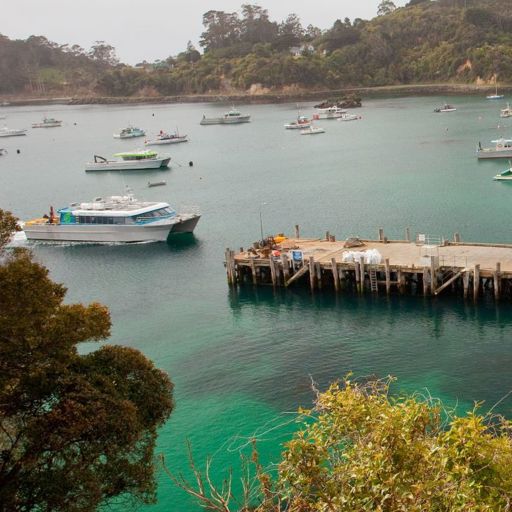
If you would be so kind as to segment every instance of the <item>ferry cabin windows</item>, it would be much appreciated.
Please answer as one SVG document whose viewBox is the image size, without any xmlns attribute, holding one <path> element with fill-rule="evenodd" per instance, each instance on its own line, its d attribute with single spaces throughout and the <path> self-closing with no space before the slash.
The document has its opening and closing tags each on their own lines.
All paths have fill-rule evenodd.
<svg viewBox="0 0 512 512">
<path fill-rule="evenodd" d="M 164 207 L 166 208 L 162 208 L 144 213 L 133 217 L 134 222 L 147 222 L 152 220 L 156 220 L 161 217 L 165 218 L 166 217 L 171 217 L 175 215 L 175 211 L 168 207 Z"/>
<path fill-rule="evenodd" d="M 100 224 L 105 225 L 105 224 L 109 225 L 116 224 L 116 225 L 125 224 L 126 217 L 97 216 L 79 216 L 75 218 L 79 224 Z"/>
<path fill-rule="evenodd" d="M 121 225 L 147 222 L 164 218 L 172 217 L 177 213 L 169 207 L 166 207 L 129 217 L 97 216 L 80 215 L 75 217 L 77 223 L 82 224 Z"/>
</svg>

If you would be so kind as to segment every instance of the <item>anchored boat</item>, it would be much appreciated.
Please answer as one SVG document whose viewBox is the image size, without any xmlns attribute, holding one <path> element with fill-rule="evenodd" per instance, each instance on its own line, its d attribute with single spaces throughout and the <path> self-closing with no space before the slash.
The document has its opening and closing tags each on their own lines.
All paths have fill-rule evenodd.
<svg viewBox="0 0 512 512">
<path fill-rule="evenodd" d="M 122 196 L 113 196 L 105 198 L 98 197 L 88 203 L 74 203 L 64 208 L 59 209 L 56 214 L 51 206 L 49 215 L 25 222 L 24 230 L 28 240 L 56 241 L 67 242 L 121 243 L 166 241 L 170 234 L 193 232 L 200 218 L 199 213 L 177 213 L 167 202 L 148 202 L 138 201 L 132 193 Z"/>
<path fill-rule="evenodd" d="M 140 170 L 166 168 L 171 160 L 171 156 L 165 155 L 160 156 L 157 152 L 149 150 L 143 150 L 145 151 L 124 152 L 113 155 L 120 158 L 116 160 L 110 160 L 98 155 L 94 155 L 94 161 L 86 164 L 85 171 L 111 171 Z"/>
<path fill-rule="evenodd" d="M 302 129 L 309 128 L 311 125 L 311 121 L 305 116 L 298 115 L 296 120 L 293 121 L 284 125 L 285 129 Z"/>
<path fill-rule="evenodd" d="M 507 103 L 507 107 L 503 109 L 501 109 L 500 114 L 500 116 L 501 118 L 505 118 L 512 117 L 512 108 L 511 108 L 509 103 Z"/>
<path fill-rule="evenodd" d="M 242 115 L 240 111 L 232 109 L 221 117 L 213 118 L 207 118 L 204 114 L 200 124 L 203 125 L 228 124 L 235 124 L 246 123 L 250 121 L 250 115 Z"/>
<path fill-rule="evenodd" d="M 442 107 L 437 108 L 433 111 L 436 113 L 447 113 L 454 112 L 457 110 L 453 105 L 449 104 L 446 104 Z"/>
<path fill-rule="evenodd" d="M 491 142 L 495 144 L 495 148 L 483 148 L 480 142 L 477 148 L 477 155 L 478 159 L 512 158 L 512 139 L 500 139 L 491 141 Z"/>
<path fill-rule="evenodd" d="M 113 133 L 113 138 L 126 139 L 145 136 L 145 131 L 142 129 L 130 126 L 121 130 L 119 133 Z"/>
<path fill-rule="evenodd" d="M 12 129 L 5 127 L 1 128 L 0 129 L 0 137 L 22 136 L 26 135 L 27 129 Z"/>
<path fill-rule="evenodd" d="M 155 145 L 174 144 L 184 142 L 188 142 L 188 135 L 179 135 L 178 130 L 173 134 L 166 133 L 161 129 L 156 138 L 152 140 L 146 140 L 144 145 Z"/>
<path fill-rule="evenodd" d="M 310 127 L 305 129 L 301 130 L 301 135 L 311 135 L 325 133 L 325 130 L 322 128 L 311 125 Z"/>
<path fill-rule="evenodd" d="M 45 117 L 42 122 L 38 123 L 34 123 L 32 124 L 32 128 L 44 128 L 61 127 L 62 125 L 62 121 L 53 118 L 49 118 Z"/>
<path fill-rule="evenodd" d="M 313 116 L 313 120 L 321 120 L 336 119 L 340 118 L 347 113 L 347 111 L 338 107 L 334 105 L 326 108 L 321 108 L 317 109 L 317 111 Z"/>
</svg>

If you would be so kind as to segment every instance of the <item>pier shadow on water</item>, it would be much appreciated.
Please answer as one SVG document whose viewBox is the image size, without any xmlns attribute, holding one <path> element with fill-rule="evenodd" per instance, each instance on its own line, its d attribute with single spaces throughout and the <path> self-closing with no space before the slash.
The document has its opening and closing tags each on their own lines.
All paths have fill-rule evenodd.
<svg viewBox="0 0 512 512">
<path fill-rule="evenodd" d="M 253 288 L 248 286 L 229 290 L 228 299 L 237 335 L 238 350 L 231 357 L 241 358 L 232 365 L 239 368 L 249 353 L 266 369 L 246 391 L 256 395 L 281 410 L 311 402 L 310 375 L 322 388 L 351 371 L 357 375 L 396 376 L 398 380 L 395 390 L 415 391 L 425 389 L 433 396 L 441 398 L 449 405 L 458 404 L 461 410 L 467 410 L 476 399 L 492 406 L 512 389 L 512 376 L 509 370 L 512 363 L 512 304 L 496 304 L 491 300 L 483 300 L 476 306 L 458 299 L 392 296 L 388 297 L 328 293 L 312 295 L 306 290 L 295 291 L 269 288 Z M 505 414 L 512 414 L 512 400 L 505 400 L 498 409 Z M 232 385 L 240 387 L 240 382 L 250 381 L 236 376 L 217 375 L 218 378 L 233 378 Z M 267 325 L 266 329 L 253 336 L 251 325 Z M 216 355 L 212 352 L 210 369 L 214 372 Z"/>
</svg>

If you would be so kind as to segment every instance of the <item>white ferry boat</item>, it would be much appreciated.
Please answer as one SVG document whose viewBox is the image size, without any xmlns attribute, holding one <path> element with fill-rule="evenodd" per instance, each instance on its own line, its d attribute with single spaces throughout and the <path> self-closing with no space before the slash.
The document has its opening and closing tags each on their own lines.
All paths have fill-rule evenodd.
<svg viewBox="0 0 512 512">
<path fill-rule="evenodd" d="M 85 169 L 87 172 L 94 171 L 115 171 L 138 170 L 158 169 L 167 167 L 171 159 L 169 155 L 159 155 L 156 151 L 144 150 L 145 151 L 123 152 L 113 155 L 119 159 L 114 160 L 110 160 L 98 155 L 94 155 L 94 161 L 86 163 Z"/>
<path fill-rule="evenodd" d="M 196 213 L 178 213 L 165 202 L 148 202 L 138 201 L 132 193 L 122 196 L 113 196 L 105 198 L 98 197 L 88 203 L 73 203 L 67 207 L 59 209 L 56 214 L 51 206 L 49 215 L 25 222 L 24 230 L 28 240 L 71 242 L 118 243 L 166 241 L 170 234 L 181 233 L 192 233 L 200 219 L 200 215 Z"/>
<path fill-rule="evenodd" d="M 32 124 L 32 128 L 44 128 L 61 127 L 62 125 L 62 121 L 53 118 L 49 118 L 45 117 L 42 122 Z"/>
<path fill-rule="evenodd" d="M 250 121 L 250 115 L 243 115 L 239 110 L 232 109 L 221 117 L 211 118 L 207 118 L 204 114 L 200 124 L 203 125 L 228 124 L 235 124 L 246 123 Z"/>
</svg>

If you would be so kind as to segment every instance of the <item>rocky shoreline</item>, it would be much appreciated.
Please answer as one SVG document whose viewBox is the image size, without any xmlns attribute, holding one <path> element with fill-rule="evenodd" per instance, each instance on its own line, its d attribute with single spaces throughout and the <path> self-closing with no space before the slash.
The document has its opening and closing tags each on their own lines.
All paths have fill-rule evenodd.
<svg viewBox="0 0 512 512">
<path fill-rule="evenodd" d="M 110 105 L 133 104 L 164 104 L 187 103 L 215 103 L 252 104 L 277 103 L 311 101 L 325 101 L 329 98 L 340 98 L 353 96 L 360 97 L 407 96 L 434 95 L 442 94 L 447 95 L 484 95 L 495 90 L 491 87 L 471 84 L 417 84 L 413 85 L 403 85 L 372 87 L 354 87 L 335 90 L 326 90 L 272 93 L 253 95 L 241 93 L 237 94 L 210 94 L 148 97 L 109 97 L 93 96 L 71 97 L 46 97 L 30 98 L 18 96 L 0 98 L 0 106 L 61 105 Z M 512 93 L 512 85 L 504 85 L 499 87 L 502 93 Z"/>
</svg>

